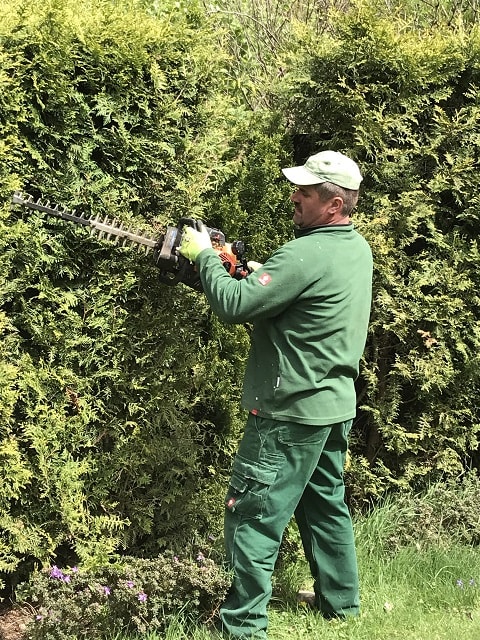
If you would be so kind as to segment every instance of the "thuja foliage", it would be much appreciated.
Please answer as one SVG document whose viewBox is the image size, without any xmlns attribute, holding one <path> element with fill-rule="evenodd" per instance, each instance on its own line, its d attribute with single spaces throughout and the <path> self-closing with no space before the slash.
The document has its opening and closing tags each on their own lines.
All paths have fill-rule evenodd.
<svg viewBox="0 0 480 640">
<path fill-rule="evenodd" d="M 22 221 L 23 237 L 15 228 L 15 251 L 8 251 L 13 227 L 5 225 L 6 256 L 22 261 L 23 250 L 25 263 L 18 267 L 5 259 L 1 267 L 10 286 L 3 294 L 4 314 L 2 349 L 4 371 L 2 405 L 2 537 L 5 547 L 47 559 L 59 545 L 68 544 L 79 556 L 108 555 L 121 540 L 132 545 L 137 537 L 155 531 L 157 544 L 168 539 L 168 532 L 183 526 L 193 517 L 198 526 L 206 516 L 201 504 L 202 480 L 216 471 L 216 459 L 221 457 L 222 425 L 214 420 L 220 410 L 228 421 L 221 393 L 209 377 L 216 370 L 215 344 L 203 344 L 202 334 L 207 312 L 199 299 L 186 292 L 173 297 L 157 282 L 156 272 L 122 249 L 117 256 L 110 248 L 74 233 L 69 248 L 63 246 L 57 231 L 53 236 L 29 219 L 28 230 Z M 125 524 L 132 524 L 125 539 L 121 533 Z M 44 251 L 54 245 L 55 258 Z M 220 375 L 230 375 L 223 367 Z"/>
<path fill-rule="evenodd" d="M 222 59 L 209 42 L 208 28 L 200 29 L 201 17 L 194 3 L 163 3 L 156 13 L 142 10 L 142 2 L 73 2 L 69 0 L 10 0 L 2 4 L 2 169 L 5 179 L 13 173 L 21 182 L 48 196 L 55 196 L 68 204 L 81 203 L 94 207 L 96 211 L 118 215 L 119 211 L 149 215 L 169 212 L 173 206 L 172 193 L 184 177 L 195 172 L 197 160 L 187 154 L 192 137 L 201 136 L 205 123 L 209 92 L 215 79 L 215 61 Z"/>
<path fill-rule="evenodd" d="M 372 245 L 375 263 L 374 294 L 370 332 L 359 384 L 359 415 L 355 426 L 351 473 L 356 497 L 363 500 L 392 486 L 421 486 L 427 477 L 431 479 L 457 474 L 478 463 L 480 416 L 478 407 L 480 327 L 479 322 L 479 217 L 478 172 L 480 111 L 478 103 L 480 39 L 479 28 L 460 25 L 419 30 L 406 20 L 388 18 L 362 5 L 345 16 L 337 16 L 330 35 L 306 45 L 302 79 L 296 78 L 288 98 L 307 153 L 311 148 L 347 150 L 361 165 L 365 180 L 355 222 Z"/>
<path fill-rule="evenodd" d="M 199 552 L 193 559 L 170 555 L 162 555 L 149 559 L 124 557 L 121 563 L 94 570 L 82 570 L 75 566 L 63 570 L 55 565 L 33 574 L 29 582 L 18 589 L 19 605 L 28 604 L 32 611 L 25 635 L 30 640 L 64 640 L 111 637 L 113 632 L 135 634 L 143 634 L 147 632 L 164 632 L 180 610 L 188 618 L 198 623 L 208 621 L 215 613 L 225 595 L 229 582 L 229 577 L 216 563 Z"/>
<path fill-rule="evenodd" d="M 212 214 L 213 221 L 226 231 L 230 237 L 244 238 L 247 242 L 247 253 L 250 258 L 264 262 L 277 247 L 293 237 L 293 229 L 292 218 L 293 206 L 289 199 L 293 187 L 284 179 L 280 168 L 291 164 L 291 143 L 282 128 L 283 120 L 275 114 L 254 114 L 231 130 L 231 148 L 222 155 L 224 171 L 220 181 L 205 195 L 216 202 L 216 207 Z"/>
<path fill-rule="evenodd" d="M 13 1 L 2 2 L 0 25 L 0 190 L 2 201 L 0 216 L 0 573 L 27 571 L 36 563 L 79 561 L 82 567 L 102 565 L 124 549 L 146 556 L 165 548 L 183 548 L 197 536 L 217 529 L 232 446 L 227 441 L 238 420 L 237 404 L 229 402 L 244 359 L 246 334 L 235 329 L 219 331 L 202 296 L 180 286 L 173 290 L 161 284 L 151 258 L 91 237 L 84 230 L 9 208 L 13 189 L 20 189 L 93 215 L 107 216 L 155 233 L 182 215 L 204 214 L 200 193 L 225 145 L 220 133 L 221 110 L 228 112 L 227 100 L 212 100 L 221 58 L 194 2 L 165 4 L 146 10 L 143 2 Z"/>
</svg>

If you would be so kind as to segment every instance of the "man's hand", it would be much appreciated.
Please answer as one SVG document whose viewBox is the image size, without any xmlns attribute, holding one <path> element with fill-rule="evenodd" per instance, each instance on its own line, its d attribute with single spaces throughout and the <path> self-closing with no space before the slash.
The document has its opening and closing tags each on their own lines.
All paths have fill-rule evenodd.
<svg viewBox="0 0 480 640">
<path fill-rule="evenodd" d="M 247 268 L 248 268 L 250 272 L 254 272 L 263 267 L 263 263 L 261 263 L 254 261 L 248 261 L 247 264 Z"/>
<path fill-rule="evenodd" d="M 202 224 L 199 232 L 192 227 L 186 226 L 183 231 L 181 243 L 178 249 L 179 252 L 190 261 L 195 262 L 196 259 L 200 252 L 207 248 L 211 248 L 212 246 L 209 233 Z"/>
</svg>

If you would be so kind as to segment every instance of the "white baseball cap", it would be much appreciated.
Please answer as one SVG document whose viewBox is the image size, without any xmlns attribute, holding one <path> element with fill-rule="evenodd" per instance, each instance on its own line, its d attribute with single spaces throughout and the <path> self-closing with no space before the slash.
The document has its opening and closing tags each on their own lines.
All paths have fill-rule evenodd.
<svg viewBox="0 0 480 640">
<path fill-rule="evenodd" d="M 363 179 L 358 166 L 355 162 L 343 154 L 335 151 L 327 150 L 318 153 L 309 157 L 304 165 L 281 169 L 287 179 L 294 184 L 301 186 L 313 185 L 325 182 L 329 182 L 350 190 L 358 190 Z"/>
</svg>

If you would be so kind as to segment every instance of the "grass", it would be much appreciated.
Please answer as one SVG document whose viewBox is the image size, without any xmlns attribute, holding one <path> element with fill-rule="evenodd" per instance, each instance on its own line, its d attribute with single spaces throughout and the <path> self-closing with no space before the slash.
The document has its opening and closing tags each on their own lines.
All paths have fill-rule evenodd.
<svg viewBox="0 0 480 640">
<path fill-rule="evenodd" d="M 480 552 L 472 547 L 455 546 L 449 549 L 431 548 L 425 551 L 414 548 L 401 549 L 390 556 L 382 553 L 377 554 L 363 548 L 359 540 L 359 563 L 361 575 L 362 612 L 359 618 L 343 623 L 326 622 L 317 615 L 301 607 L 286 603 L 281 606 L 273 606 L 270 615 L 270 640 L 396 640 L 451 640 L 458 637 L 464 640 L 478 640 L 480 636 Z M 456 583 L 462 579 L 461 587 Z"/>
<path fill-rule="evenodd" d="M 328 622 L 310 610 L 296 603 L 296 590 L 310 586 L 307 566 L 303 559 L 282 568 L 275 580 L 275 588 L 269 611 L 269 640 L 389 640 L 480 640 L 480 548 L 472 544 L 465 544 L 464 530 L 458 539 L 442 525 L 432 528 L 432 509 L 428 510 L 429 525 L 423 520 L 424 504 L 418 511 L 415 502 L 400 505 L 389 501 L 369 515 L 356 522 L 358 556 L 361 580 L 362 611 L 360 616 L 347 622 Z M 213 636 L 204 628 L 184 620 L 180 616 L 161 637 L 152 632 L 141 640 L 212 640 Z M 405 529 L 405 522 L 410 522 L 408 538 L 399 536 Z M 435 522 L 447 521 L 445 507 L 439 503 L 444 512 Z M 117 636 L 111 640 L 138 640 L 131 637 Z M 480 524 L 480 513 L 472 515 L 474 524 Z M 411 522 L 416 532 L 413 536 Z"/>
</svg>

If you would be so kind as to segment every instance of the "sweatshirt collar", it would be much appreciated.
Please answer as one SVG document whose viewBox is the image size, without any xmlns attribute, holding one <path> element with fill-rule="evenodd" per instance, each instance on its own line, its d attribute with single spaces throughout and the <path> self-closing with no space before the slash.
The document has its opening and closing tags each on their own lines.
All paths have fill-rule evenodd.
<svg viewBox="0 0 480 640">
<path fill-rule="evenodd" d="M 339 231 L 350 232 L 354 230 L 354 224 L 350 222 L 351 223 L 346 224 L 330 225 L 322 225 L 314 227 L 302 228 L 294 227 L 294 232 L 295 238 L 301 237 L 316 233 L 325 232 Z"/>
</svg>

